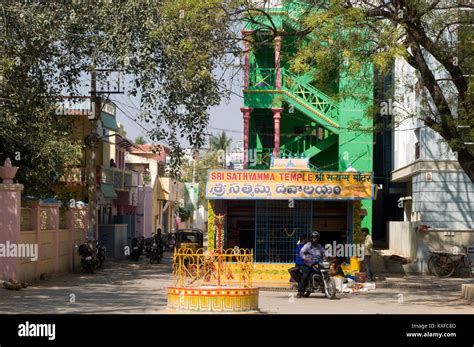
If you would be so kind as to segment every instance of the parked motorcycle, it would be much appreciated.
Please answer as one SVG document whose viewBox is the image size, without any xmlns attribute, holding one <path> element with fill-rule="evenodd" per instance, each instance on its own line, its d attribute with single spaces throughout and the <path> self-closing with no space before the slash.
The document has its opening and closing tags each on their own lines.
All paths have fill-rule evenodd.
<svg viewBox="0 0 474 347">
<path fill-rule="evenodd" d="M 139 240 L 135 237 L 132 239 L 131 248 L 131 255 L 130 255 L 132 260 L 138 261 L 140 256 L 142 252 Z"/>
<path fill-rule="evenodd" d="M 151 252 L 151 248 L 153 243 L 153 239 L 150 237 L 145 239 L 144 240 L 144 249 L 146 257 L 146 258 L 150 258 Z"/>
<path fill-rule="evenodd" d="M 81 258 L 81 265 L 84 270 L 85 271 L 93 274 L 95 269 L 101 268 L 105 260 L 106 251 L 105 248 L 99 241 L 95 242 L 90 239 L 83 244 L 79 246 L 78 251 Z"/>
<path fill-rule="evenodd" d="M 106 249 L 99 240 L 96 245 L 96 253 L 98 261 L 98 268 L 102 268 L 103 263 L 105 262 L 106 256 Z"/>
<path fill-rule="evenodd" d="M 158 263 L 160 263 L 162 258 L 162 246 L 160 242 L 156 240 L 153 240 L 153 242 L 151 246 L 150 255 L 150 264 L 152 264 L 156 261 Z"/>
<path fill-rule="evenodd" d="M 309 297 L 312 293 L 317 292 L 321 292 L 325 294 L 326 298 L 330 299 L 334 299 L 336 294 L 336 287 L 334 279 L 330 276 L 330 262 L 326 261 L 322 261 L 321 265 L 317 264 L 313 266 L 315 272 L 311 274 L 306 288 L 303 294 L 304 297 Z M 292 278 L 295 282 L 299 283 L 301 276 L 301 271 L 300 267 L 294 267 L 288 270 Z"/>
<path fill-rule="evenodd" d="M 96 267 L 98 263 L 96 256 L 93 251 L 94 251 L 89 242 L 87 242 L 79 246 L 78 250 L 81 257 L 81 265 L 84 270 L 92 274 L 93 274 Z"/>
</svg>

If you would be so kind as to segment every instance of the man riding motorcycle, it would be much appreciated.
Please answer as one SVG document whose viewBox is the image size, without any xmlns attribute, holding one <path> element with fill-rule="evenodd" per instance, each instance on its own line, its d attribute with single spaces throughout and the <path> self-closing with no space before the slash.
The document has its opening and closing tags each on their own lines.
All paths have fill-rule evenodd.
<svg viewBox="0 0 474 347">
<path fill-rule="evenodd" d="M 318 243 L 320 235 L 317 231 L 313 231 L 310 235 L 310 241 L 303 246 L 300 251 L 300 258 L 304 260 L 304 265 L 300 266 L 301 272 L 301 278 L 298 284 L 298 291 L 297 298 L 303 297 L 304 293 L 312 274 L 317 271 L 313 266 L 321 263 L 323 259 L 328 256 L 326 249 Z"/>
<path fill-rule="evenodd" d="M 155 259 L 158 263 L 160 263 L 163 255 L 163 242 L 161 234 L 161 230 L 162 229 L 158 228 L 156 234 L 153 235 L 151 239 L 152 239 L 152 244 L 150 250 L 150 264 L 151 262 L 152 264 Z"/>
</svg>

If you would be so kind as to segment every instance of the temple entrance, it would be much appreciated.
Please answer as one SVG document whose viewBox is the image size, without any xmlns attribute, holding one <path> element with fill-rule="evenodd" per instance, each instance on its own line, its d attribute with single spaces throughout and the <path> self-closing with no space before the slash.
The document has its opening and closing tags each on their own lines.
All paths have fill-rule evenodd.
<svg viewBox="0 0 474 347">
<path fill-rule="evenodd" d="M 321 236 L 320 241 L 322 245 L 347 242 L 348 224 L 348 201 L 327 201 L 295 200 L 291 202 L 287 200 L 227 200 L 227 223 L 225 248 L 231 248 L 236 247 L 254 249 L 255 262 L 270 263 L 292 263 L 295 259 L 295 249 L 300 236 L 307 236 L 312 230 L 317 230 Z"/>
<path fill-rule="evenodd" d="M 232 248 L 236 246 L 242 248 L 253 249 L 255 245 L 255 201 L 251 200 L 227 200 L 227 228 L 225 248 Z"/>
<path fill-rule="evenodd" d="M 308 234 L 311 230 L 312 202 L 299 200 L 292 201 L 286 200 L 257 200 L 255 212 L 256 217 L 255 230 L 256 239 L 255 250 L 255 262 L 292 263 L 295 259 L 295 249 L 299 236 Z"/>
<path fill-rule="evenodd" d="M 347 239 L 348 223 L 347 224 L 348 205 L 347 201 L 313 201 L 313 217 L 312 221 L 313 229 L 318 231 L 321 235 L 320 242 L 322 245 L 331 244 L 334 242 L 341 243 L 346 243 Z"/>
</svg>

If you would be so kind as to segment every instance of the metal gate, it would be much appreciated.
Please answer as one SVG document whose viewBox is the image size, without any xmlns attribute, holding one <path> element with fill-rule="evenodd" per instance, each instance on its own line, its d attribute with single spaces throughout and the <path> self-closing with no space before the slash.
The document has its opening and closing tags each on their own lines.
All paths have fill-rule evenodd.
<svg viewBox="0 0 474 347">
<path fill-rule="evenodd" d="M 291 202 L 287 200 L 257 200 L 255 210 L 255 262 L 291 263 L 295 261 L 295 250 L 299 236 L 309 234 L 312 229 L 312 201 L 305 201 L 295 200 Z"/>
</svg>

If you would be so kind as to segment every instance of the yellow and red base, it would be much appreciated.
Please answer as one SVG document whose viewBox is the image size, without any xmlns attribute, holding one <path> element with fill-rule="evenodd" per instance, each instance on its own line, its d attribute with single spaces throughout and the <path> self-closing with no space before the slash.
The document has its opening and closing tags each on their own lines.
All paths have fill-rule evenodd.
<svg viewBox="0 0 474 347">
<path fill-rule="evenodd" d="M 207 286 L 209 287 L 191 288 L 168 287 L 168 309 L 177 311 L 208 312 L 242 312 L 258 310 L 258 304 L 259 292 L 258 288 L 246 288 Z"/>
</svg>

